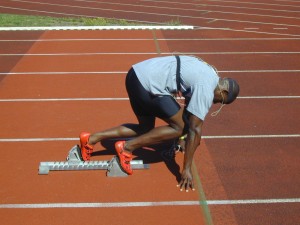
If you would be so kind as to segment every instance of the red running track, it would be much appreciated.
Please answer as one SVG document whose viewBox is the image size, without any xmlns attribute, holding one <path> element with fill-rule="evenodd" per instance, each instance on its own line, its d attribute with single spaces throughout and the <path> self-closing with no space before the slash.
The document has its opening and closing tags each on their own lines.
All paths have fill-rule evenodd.
<svg viewBox="0 0 300 225">
<path fill-rule="evenodd" d="M 299 160 L 299 80 L 299 41 L 296 26 L 285 31 L 273 29 L 272 25 L 262 26 L 260 31 L 243 30 L 239 32 L 233 29 L 242 29 L 241 24 L 227 22 L 232 30 L 210 29 L 201 29 L 189 31 L 62 31 L 40 32 L 1 32 L 0 68 L 1 126 L 0 130 L 1 150 L 10 149 L 1 156 L 1 189 L 0 216 L 8 224 L 81 224 L 88 221 L 93 224 L 123 224 L 125 213 L 129 224 L 245 224 L 296 224 L 299 219 Z M 176 157 L 177 164 L 167 167 L 157 152 L 150 150 L 139 150 L 134 153 L 152 166 L 148 171 L 136 171 L 132 177 L 109 179 L 101 172 L 58 172 L 45 176 L 37 176 L 38 162 L 64 160 L 69 148 L 78 143 L 76 139 L 81 130 L 96 131 L 125 122 L 136 121 L 130 110 L 123 82 L 126 72 L 132 63 L 154 56 L 172 54 L 173 51 L 196 55 L 215 65 L 220 72 L 220 76 L 230 76 L 238 80 L 241 86 L 241 97 L 232 105 L 224 108 L 217 118 L 206 117 L 203 142 L 196 153 L 194 174 L 198 192 L 180 193 L 176 187 L 176 181 L 182 161 L 182 154 Z M 292 6 L 260 5 L 261 9 L 272 9 L 276 15 L 292 17 L 292 8 L 296 8 L 295 1 L 287 4 Z M 115 153 L 109 149 L 95 153 L 92 160 L 108 159 Z M 74 203 L 74 208 L 67 206 L 53 208 L 55 203 Z M 245 200 L 265 200 L 264 204 L 257 202 L 249 205 Z M 45 208 L 33 209 L 34 204 L 48 204 Z M 240 3 L 248 8 L 258 7 L 254 3 Z M 193 201 L 187 205 L 175 205 L 186 201 Z M 104 204 L 90 209 L 93 203 Z M 130 207 L 130 203 L 138 202 L 138 206 Z M 98 145 L 97 150 L 104 150 L 104 146 Z M 108 207 L 107 203 L 115 203 L 113 207 Z M 150 202 L 151 206 L 141 205 Z M 190 5 L 185 2 L 181 7 Z M 212 5 L 218 2 L 206 2 Z M 240 200 L 243 204 L 232 201 Z M 90 205 L 75 205 L 83 203 Z"/>
<path fill-rule="evenodd" d="M 153 202 L 196 201 L 203 200 L 203 193 L 180 193 L 176 187 L 176 178 L 161 160 L 158 154 L 152 151 L 140 150 L 136 154 L 152 165 L 149 171 L 138 171 L 132 176 L 126 179 L 108 179 L 99 172 L 78 172 L 56 173 L 41 177 L 36 174 L 39 161 L 63 160 L 68 149 L 78 141 L 56 141 L 26 142 L 27 138 L 75 138 L 81 130 L 95 131 L 128 121 L 135 121 L 128 103 L 126 99 L 126 93 L 123 85 L 125 72 L 131 63 L 150 57 L 147 53 L 156 51 L 158 45 L 161 53 L 175 50 L 175 40 L 168 40 L 175 35 L 175 31 L 156 31 L 153 37 L 153 31 L 120 31 L 58 32 L 36 33 L 38 40 L 28 50 L 28 43 L 23 40 L 33 40 L 33 35 L 21 36 L 23 32 L 18 33 L 20 41 L 15 43 L 18 50 L 24 48 L 24 55 L 12 69 L 3 68 L 1 87 L 1 105 L 5 110 L 1 110 L 1 148 L 15 149 L 9 154 L 5 154 L 1 161 L 2 171 L 9 167 L 9 172 L 3 173 L 2 204 L 66 203 L 123 202 Z M 294 175 L 299 168 L 297 147 L 299 143 L 299 138 L 250 138 L 218 139 L 217 136 L 248 135 L 286 135 L 298 133 L 299 123 L 297 116 L 299 112 L 299 98 L 287 98 L 299 96 L 297 72 L 285 71 L 284 66 L 275 72 L 248 72 L 251 71 L 269 69 L 261 66 L 267 62 L 256 65 L 253 61 L 241 66 L 245 56 L 241 53 L 238 60 L 223 69 L 223 61 L 218 67 L 222 76 L 236 69 L 249 71 L 231 73 L 241 84 L 241 97 L 250 97 L 246 99 L 241 98 L 234 104 L 225 108 L 218 118 L 207 117 L 204 135 L 214 139 L 204 139 L 195 159 L 199 178 L 196 186 L 202 185 L 207 200 L 286 199 L 293 199 L 299 196 L 298 186 L 300 181 Z M 188 219 L 189 224 L 209 223 L 210 219 L 216 224 L 243 224 L 246 217 L 250 225 L 256 222 L 248 218 L 259 218 L 269 224 L 275 221 L 296 221 L 298 216 L 299 203 L 283 203 L 281 204 L 267 204 L 266 213 L 262 215 L 260 204 L 252 205 L 209 205 L 209 212 L 200 206 L 169 206 L 122 208 L 122 212 L 128 212 L 131 224 L 135 223 L 135 215 L 139 215 L 145 224 L 165 224 L 164 220 L 180 224 Z M 66 216 L 80 211 L 90 212 L 89 220 L 101 223 L 120 224 L 116 208 L 65 208 L 57 209 L 0 209 L 8 224 L 17 224 L 20 220 L 38 224 L 42 218 L 49 222 L 53 216 L 55 224 L 78 223 L 85 221 L 79 216 Z M 101 52 L 100 46 L 104 46 L 104 52 L 117 53 L 116 46 L 126 45 L 122 52 L 129 55 L 121 63 L 111 60 L 122 58 L 118 55 L 103 54 L 95 55 L 62 56 L 69 59 L 67 63 L 57 59 L 61 53 L 82 53 Z M 241 37 L 232 36 L 232 42 L 237 41 L 236 48 L 232 47 L 233 52 L 245 51 L 249 45 L 259 45 L 261 40 L 244 40 L 243 50 L 239 44 Z M 203 38 L 203 31 L 177 31 L 179 39 Z M 276 52 L 287 40 L 265 40 L 264 51 L 273 52 L 272 45 L 267 41 L 276 42 Z M 106 159 L 114 152 L 104 151 L 104 155 L 95 154 L 94 160 Z M 216 46 L 213 52 L 225 52 L 221 44 Z M 282 99 L 267 99 L 262 96 L 280 96 L 287 96 Z M 76 39 L 85 38 L 82 45 L 71 39 L 75 35 Z M 50 52 L 55 55 L 47 56 L 30 55 Z M 210 56 L 217 64 L 220 54 Z M 277 213 L 283 210 L 288 214 L 287 218 Z M 28 216 L 27 210 L 32 210 L 38 214 Z M 189 47 L 180 46 L 184 52 L 189 52 Z M 211 43 L 216 41 L 199 40 L 199 46 L 202 42 Z M 177 162 L 181 165 L 182 156 L 177 156 Z M 2 33 L 4 39 L 8 40 L 7 33 Z M 290 109 L 288 118 L 284 109 Z M 14 56 L 2 56 L 15 60 Z M 118 193 L 122 185 L 124 193 Z M 86 42 L 98 47 L 91 48 Z M 10 54 L 8 49 L 3 48 L 6 54 Z M 12 217 L 10 213 L 16 214 L 20 217 Z M 3 41 L 3 46 L 12 41 Z M 255 95 L 263 99 L 252 99 Z M 77 100 L 73 98 L 86 98 L 86 100 Z M 143 39 L 143 41 L 135 41 L 130 39 Z M 15 54 L 16 50 L 12 48 L 11 54 Z M 258 61 L 265 58 L 259 55 Z M 107 38 L 121 40 L 102 40 Z M 85 72 L 100 72 L 95 74 Z M 72 49 L 71 43 L 75 43 Z M 60 74 L 56 72 L 68 72 Z M 110 51 L 108 45 L 112 46 Z"/>
</svg>

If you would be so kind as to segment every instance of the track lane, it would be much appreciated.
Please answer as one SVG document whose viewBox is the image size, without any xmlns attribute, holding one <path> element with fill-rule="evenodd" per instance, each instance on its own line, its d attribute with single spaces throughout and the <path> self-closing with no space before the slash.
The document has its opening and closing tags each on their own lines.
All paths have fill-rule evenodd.
<svg viewBox="0 0 300 225">
<path fill-rule="evenodd" d="M 109 54 L 118 53 L 130 53 L 134 54 L 143 53 L 153 53 L 157 50 L 153 38 L 143 39 L 129 39 L 125 40 L 121 38 L 112 40 L 107 40 L 98 38 L 100 39 L 73 39 L 63 40 L 65 39 L 42 41 L 37 41 L 34 45 L 30 42 L 24 42 L 6 41 L 0 42 L 1 52 L 0 50 L 0 55 L 5 54 L 13 56 L 15 54 L 35 54 L 39 55 L 48 54 L 58 55 L 65 54 L 82 54 L 83 56 L 90 53 L 98 54 L 105 53 Z M 264 40 L 266 39 L 256 40 L 243 40 L 239 39 L 223 40 L 208 40 L 210 39 L 202 40 L 201 39 L 190 40 L 182 39 L 171 40 L 157 39 L 158 43 L 163 45 L 167 40 L 168 45 L 160 47 L 160 52 L 168 52 L 169 48 L 175 49 L 179 52 L 191 53 L 196 52 L 206 54 L 220 54 L 229 53 L 234 54 L 243 53 L 256 55 L 261 53 L 268 52 L 271 54 L 283 54 L 292 53 L 299 54 L 300 50 L 300 39 L 293 40 L 293 45 L 290 45 L 291 40 L 286 39 L 284 40 L 276 39 Z M 24 48 L 28 50 L 31 46 L 30 53 L 24 52 Z M 113 40 L 114 45 L 112 46 L 106 45 Z"/>
<path fill-rule="evenodd" d="M 72 137 L 77 136 L 81 130 L 87 130 L 93 132 L 124 123 L 125 122 L 135 122 L 136 118 L 132 113 L 130 108 L 129 101 L 71 101 L 65 102 L 1 102 L 1 107 L 8 110 L 2 110 L 0 114 L 3 119 L 0 135 L 4 138 L 25 138 Z M 203 135 L 251 135 L 255 134 L 264 135 L 299 134 L 299 121 L 297 116 L 300 109 L 298 103 L 300 99 L 289 99 L 281 100 L 279 105 L 277 99 L 254 99 L 252 100 L 239 100 L 229 108 L 225 107 L 222 112 L 218 117 L 211 117 L 209 113 L 206 118 Z M 219 106 L 215 105 L 210 112 L 217 110 Z M 287 118 L 287 111 L 282 109 L 290 109 Z M 20 113 L 18 109 L 23 109 Z"/>
<path fill-rule="evenodd" d="M 153 54 L 130 54 L 127 61 L 124 61 L 124 56 L 120 54 L 112 55 L 92 55 L 80 56 L 76 55 L 70 56 L 51 56 L 47 55 L 43 56 L 24 56 L 19 64 L 15 66 L 13 72 L 92 72 L 96 72 L 101 71 L 105 72 L 112 71 L 127 71 L 130 66 L 140 61 L 145 60 L 159 55 L 153 51 Z M 196 54 L 192 54 L 199 57 L 213 65 L 220 70 L 228 70 L 232 71 L 237 70 L 299 70 L 299 66 L 300 54 L 281 54 L 274 56 L 271 54 L 264 53 L 259 55 L 259 59 L 254 57 L 250 54 L 231 54 L 225 56 L 221 54 L 219 55 L 207 55 L 198 53 Z M 0 56 L 0 60 L 1 60 L 7 56 Z M 45 70 L 45 65 L 49 66 Z M 235 61 L 235 65 L 231 63 Z M 173 53 L 168 53 L 169 55 Z"/>
<path fill-rule="evenodd" d="M 180 206 L 166 207 L 163 206 L 159 207 L 154 207 L 149 210 L 149 207 L 131 208 L 116 209 L 112 208 L 102 209 L 104 208 L 96 209 L 85 208 L 75 209 L 34 209 L 36 210 L 28 209 L 14 210 L 8 209 L 0 210 L 0 214 L 1 218 L 5 219 L 7 225 L 13 225 L 23 223 L 29 219 L 31 225 L 40 225 L 41 221 L 50 221 L 58 225 L 70 224 L 77 225 L 85 224 L 87 220 L 92 224 L 102 224 L 119 225 L 120 221 L 124 221 L 124 214 L 126 215 L 128 223 L 132 225 L 140 225 L 141 221 L 146 225 L 159 224 L 161 223 L 168 224 L 171 220 L 173 225 L 182 225 L 183 220 L 181 219 L 184 217 L 184 221 L 192 225 L 196 221 L 197 225 L 204 225 L 205 223 L 197 206 Z M 17 214 L 19 216 L 13 216 Z"/>
<path fill-rule="evenodd" d="M 41 99 L 70 98 L 70 100 L 77 98 L 114 98 L 128 98 L 125 88 L 125 73 L 112 73 L 110 74 L 74 74 L 56 75 L 58 74 L 41 75 L 37 74 L 33 75 L 28 74 L 26 75 L 10 75 L 6 76 L 1 85 L 0 92 L 1 99 L 10 99 L 13 101 L 19 99 Z M 221 71 L 220 76 L 224 77 L 229 76 L 237 79 L 242 87 L 240 98 L 247 96 L 251 99 L 251 97 L 264 96 L 300 96 L 299 84 L 299 76 L 297 72 L 287 73 L 276 72 L 270 73 L 260 73 L 262 72 L 252 73 L 247 72 L 241 73 L 222 73 Z M 108 86 L 114 86 L 104 92 L 100 90 Z M 255 88 L 246 84 L 250 83 L 255 84 Z M 83 87 L 81 83 L 87 83 L 88 87 Z M 10 88 L 15 85 L 18 85 L 18 89 Z M 277 93 L 273 93 L 275 89 Z"/>
</svg>

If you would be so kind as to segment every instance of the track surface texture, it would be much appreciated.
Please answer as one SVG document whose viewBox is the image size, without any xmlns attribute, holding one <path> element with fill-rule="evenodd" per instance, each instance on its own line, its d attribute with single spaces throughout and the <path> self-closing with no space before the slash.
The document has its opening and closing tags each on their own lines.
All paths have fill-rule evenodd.
<svg viewBox="0 0 300 225">
<path fill-rule="evenodd" d="M 27 225 L 100 224 L 121 225 L 126 224 L 199 225 L 203 224 L 228 225 L 294 225 L 300 222 L 300 151 L 300 87 L 300 2 L 295 0 L 232 1 L 202 0 L 168 1 L 134 0 L 93 1 L 69 0 L 0 0 L 0 12 L 33 15 L 115 18 L 160 25 L 167 21 L 179 21 L 183 25 L 194 25 L 194 30 L 136 30 L 34 31 L 0 31 L 0 144 L 2 153 L 0 159 L 0 223 L 7 225 Z M 217 68 L 221 77 L 233 77 L 239 82 L 241 91 L 237 101 L 223 109 L 217 117 L 206 116 L 203 137 L 194 158 L 193 167 L 196 192 L 180 192 L 176 185 L 180 177 L 183 155 L 178 153 L 175 159 L 165 163 L 158 152 L 168 146 L 163 146 L 139 149 L 134 152 L 135 158 L 150 164 L 150 170 L 135 170 L 133 175 L 126 178 L 107 178 L 104 171 L 84 171 L 52 172 L 48 175 L 38 175 L 39 163 L 45 161 L 64 161 L 70 148 L 79 142 L 78 135 L 81 131 L 94 132 L 124 123 L 136 121 L 130 107 L 124 84 L 125 75 L 132 64 L 151 57 L 169 55 L 176 53 L 194 55 L 200 57 Z M 91 160 L 110 160 L 115 154 L 111 142 L 97 144 Z M 219 108 L 213 105 L 211 112 Z M 158 120 L 157 126 L 164 123 Z"/>
</svg>

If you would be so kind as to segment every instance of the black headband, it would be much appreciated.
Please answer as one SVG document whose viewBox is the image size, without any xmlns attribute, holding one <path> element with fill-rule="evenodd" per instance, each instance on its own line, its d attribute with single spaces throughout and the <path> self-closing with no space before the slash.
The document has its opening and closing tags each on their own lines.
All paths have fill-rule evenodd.
<svg viewBox="0 0 300 225">
<path fill-rule="evenodd" d="M 229 104 L 233 102 L 235 100 L 239 93 L 239 86 L 236 81 L 230 78 L 225 78 L 228 82 L 229 87 L 228 92 L 227 99 L 225 103 L 225 104 Z"/>
</svg>

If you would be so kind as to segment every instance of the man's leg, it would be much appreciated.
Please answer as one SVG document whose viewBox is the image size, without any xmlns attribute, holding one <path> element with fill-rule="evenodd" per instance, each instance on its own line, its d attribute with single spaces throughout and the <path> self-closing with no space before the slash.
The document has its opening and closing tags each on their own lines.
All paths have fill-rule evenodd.
<svg viewBox="0 0 300 225">
<path fill-rule="evenodd" d="M 149 116 L 137 116 L 137 117 L 139 124 L 126 124 L 119 126 L 106 130 L 92 134 L 90 136 L 87 144 L 94 145 L 102 140 L 106 139 L 115 138 L 121 138 L 134 137 L 145 133 L 154 128 L 155 122 L 155 117 Z"/>
<path fill-rule="evenodd" d="M 141 135 L 128 141 L 127 140 L 124 146 L 124 150 L 130 152 L 131 152 L 136 149 L 144 146 L 148 146 L 154 144 L 158 144 L 164 141 L 177 138 L 181 136 L 183 132 L 184 126 L 184 122 L 182 117 L 183 111 L 183 109 L 180 109 L 175 115 L 170 118 L 166 119 L 162 119 L 169 125 L 157 127 L 152 129 L 148 132 Z"/>
<path fill-rule="evenodd" d="M 149 116 L 142 117 L 138 116 L 137 119 L 138 117 L 139 124 L 126 124 L 113 128 L 92 134 L 91 134 L 87 132 L 83 132 L 80 134 L 81 154 L 84 161 L 89 161 L 94 148 L 93 146 L 98 142 L 105 139 L 116 138 L 124 138 L 137 136 L 149 131 L 149 130 L 153 129 L 155 122 L 155 117 Z"/>
</svg>

